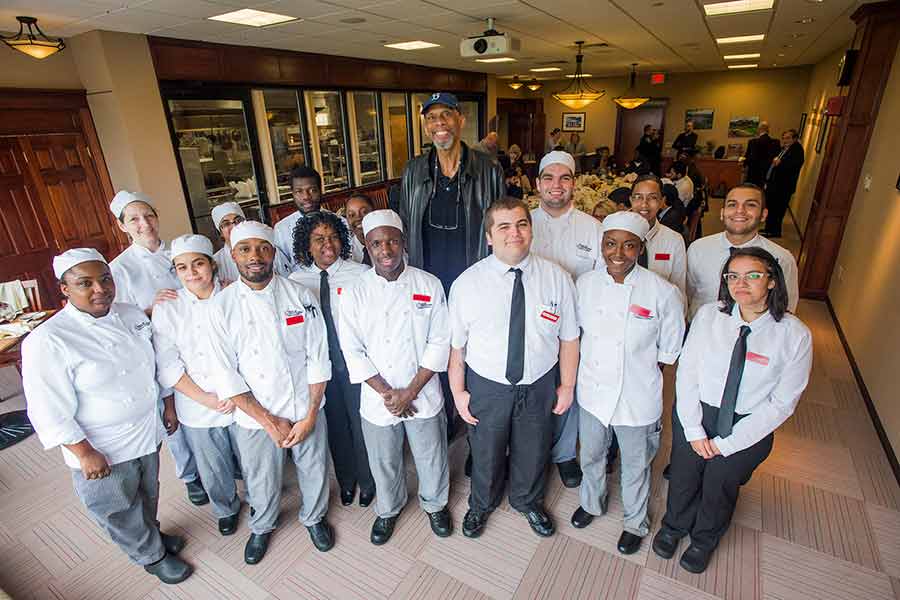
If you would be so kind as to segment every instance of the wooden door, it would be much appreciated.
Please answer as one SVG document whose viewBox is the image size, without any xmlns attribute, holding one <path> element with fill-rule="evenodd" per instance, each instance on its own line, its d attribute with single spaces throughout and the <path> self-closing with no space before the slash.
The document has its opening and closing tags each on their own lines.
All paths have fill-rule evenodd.
<svg viewBox="0 0 900 600">
<path fill-rule="evenodd" d="M 631 161 L 634 157 L 635 151 L 643 134 L 643 129 L 647 124 L 659 129 L 662 139 L 665 110 L 665 106 L 649 106 L 629 110 L 618 107 L 615 155 L 617 164 L 624 165 Z"/>
</svg>

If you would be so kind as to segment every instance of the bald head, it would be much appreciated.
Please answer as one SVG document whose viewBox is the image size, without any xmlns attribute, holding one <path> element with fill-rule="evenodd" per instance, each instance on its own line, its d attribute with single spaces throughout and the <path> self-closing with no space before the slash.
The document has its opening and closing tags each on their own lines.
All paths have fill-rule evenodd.
<svg viewBox="0 0 900 600">
<path fill-rule="evenodd" d="M 761 121 L 758 126 L 758 133 L 761 135 L 769 132 L 769 126 L 768 122 L 764 121 Z"/>
</svg>

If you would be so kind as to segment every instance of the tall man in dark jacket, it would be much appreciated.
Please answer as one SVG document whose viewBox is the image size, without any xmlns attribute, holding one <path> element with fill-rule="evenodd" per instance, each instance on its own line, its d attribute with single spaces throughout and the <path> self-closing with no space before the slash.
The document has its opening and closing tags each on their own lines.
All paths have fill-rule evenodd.
<svg viewBox="0 0 900 600">
<path fill-rule="evenodd" d="M 765 185 L 766 175 L 773 160 L 777 156 L 781 149 L 779 141 L 769 136 L 769 126 L 767 122 L 761 122 L 758 127 L 758 137 L 751 139 L 748 143 L 744 159 L 746 168 L 746 181 L 762 187 Z"/>
<path fill-rule="evenodd" d="M 452 93 L 433 93 L 422 106 L 423 128 L 434 145 L 430 151 L 414 158 L 407 163 L 402 177 L 398 210 L 407 236 L 407 250 L 410 264 L 431 273 L 439 278 L 447 295 L 453 281 L 467 268 L 489 254 L 482 223 L 484 211 L 497 199 L 505 194 L 505 186 L 502 168 L 487 155 L 470 149 L 460 138 L 466 120 L 459 109 L 458 100 Z M 448 420 L 448 434 L 452 435 L 453 401 L 445 375 L 441 380 Z"/>
<path fill-rule="evenodd" d="M 788 207 L 790 199 L 795 190 L 801 169 L 804 163 L 804 150 L 798 139 L 798 132 L 794 129 L 789 129 L 782 133 L 781 142 L 781 152 L 773 159 L 766 178 L 766 199 L 768 210 L 768 215 L 762 235 L 773 238 L 782 237 L 782 223 Z"/>
</svg>

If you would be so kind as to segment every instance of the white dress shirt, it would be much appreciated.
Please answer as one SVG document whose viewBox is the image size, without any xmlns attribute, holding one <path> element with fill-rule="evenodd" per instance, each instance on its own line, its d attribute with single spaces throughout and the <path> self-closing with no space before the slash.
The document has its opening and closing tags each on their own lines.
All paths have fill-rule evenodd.
<svg viewBox="0 0 900 600">
<path fill-rule="evenodd" d="M 74 454 L 62 446 L 75 444 L 85 439 L 113 465 L 156 452 L 162 436 L 158 407 L 159 392 L 156 377 L 151 323 L 145 314 L 133 305 L 114 303 L 105 317 L 96 318 L 79 310 L 70 302 L 63 309 L 25 338 L 22 346 L 24 391 L 27 399 L 28 415 L 45 449 L 61 446 L 65 462 L 71 468 L 80 469 L 80 462 Z"/>
<path fill-rule="evenodd" d="M 686 208 L 692 200 L 694 195 L 694 188 L 693 181 L 686 175 L 674 182 L 674 186 L 677 188 L 679 198 Z"/>
<path fill-rule="evenodd" d="M 685 244 L 683 236 L 670 228 L 662 224 L 657 220 L 647 233 L 646 242 L 649 269 L 662 277 L 677 287 L 684 296 L 685 293 L 687 264 Z"/>
<path fill-rule="evenodd" d="M 795 258 L 789 251 L 759 234 L 744 244 L 736 245 L 729 242 L 724 231 L 704 237 L 693 242 L 688 249 L 687 293 L 689 304 L 689 320 L 692 319 L 702 305 L 718 301 L 718 292 L 721 280 L 721 271 L 730 254 L 730 247 L 744 248 L 758 247 L 766 250 L 774 256 L 783 270 L 788 294 L 788 310 L 795 313 L 799 299 L 798 270 Z"/>
<path fill-rule="evenodd" d="M 707 434 L 702 426 L 702 402 L 713 407 L 720 407 L 729 369 L 731 356 L 741 325 L 747 325 L 752 329 L 747 339 L 747 355 L 736 404 L 735 413 L 747 416 L 734 425 L 732 433 L 726 438 L 717 437 L 712 440 L 724 456 L 746 449 L 770 434 L 791 416 L 807 384 L 812 364 L 812 337 L 808 328 L 792 314 L 785 314 L 779 323 L 767 312 L 750 323 L 743 322 L 737 303 L 731 314 L 722 313 L 715 304 L 706 304 L 695 315 L 679 361 L 676 380 L 677 413 L 688 441 L 706 438 Z"/>
<path fill-rule="evenodd" d="M 198 387 L 207 392 L 215 393 L 215 382 L 211 368 L 212 353 L 208 313 L 213 297 L 222 290 L 216 281 L 212 297 L 202 300 L 185 288 L 179 290 L 177 299 L 161 303 L 154 309 L 152 317 L 158 381 L 165 388 L 172 388 L 184 374 L 188 375 Z M 198 428 L 225 427 L 233 423 L 233 415 L 220 413 L 207 407 L 176 390 L 174 395 L 177 414 L 180 422 L 188 426 Z"/>
<path fill-rule="evenodd" d="M 364 259 L 364 253 L 365 247 L 364 243 L 360 241 L 351 230 L 350 235 L 351 254 L 350 259 L 357 263 L 362 263 Z"/>
<path fill-rule="evenodd" d="M 215 253 L 213 257 L 218 267 L 218 277 L 220 281 L 227 282 L 237 282 L 240 278 L 240 274 L 236 264 L 231 254 L 231 249 L 227 244 Z"/>
<path fill-rule="evenodd" d="M 620 285 L 605 271 L 592 271 L 579 278 L 576 287 L 576 309 L 582 334 L 577 395 L 579 404 L 606 425 L 643 426 L 657 422 L 662 414 L 663 377 L 657 363 L 673 364 L 680 353 L 685 327 L 683 301 L 678 288 L 643 267 L 636 265 Z"/>
<path fill-rule="evenodd" d="M 297 210 L 279 221 L 273 226 L 275 244 L 277 249 L 280 253 L 276 261 L 276 266 L 278 273 L 287 276 L 301 266 L 294 258 L 293 241 L 293 233 L 296 223 L 306 215 Z M 344 217 L 338 217 L 342 220 L 349 230 L 349 225 Z M 326 211 L 323 207 L 321 210 Z"/>
<path fill-rule="evenodd" d="M 332 316 L 336 331 L 340 332 L 340 306 L 348 291 L 360 282 L 361 276 L 371 267 L 339 258 L 327 269 L 329 275 L 330 303 Z M 314 264 L 308 267 L 301 266 L 291 274 L 290 279 L 303 285 L 313 293 L 321 305 L 320 287 L 321 279 L 321 270 Z"/>
<path fill-rule="evenodd" d="M 450 295 L 450 314 L 453 348 L 465 349 L 466 363 L 480 376 L 504 385 L 509 385 L 506 375 L 509 325 L 515 273 L 509 272 L 511 267 L 490 254 L 464 271 L 452 285 Z M 568 273 L 554 263 L 530 253 L 516 268 L 522 269 L 526 308 L 524 368 L 523 377 L 518 385 L 530 385 L 551 370 L 558 362 L 560 341 L 577 340 L 579 335 L 574 302 L 574 286 Z"/>
<path fill-rule="evenodd" d="M 116 294 L 115 301 L 133 304 L 145 311 L 152 306 L 156 293 L 162 289 L 180 289 L 182 286 L 173 269 L 170 252 L 165 243 L 161 242 L 160 246 L 155 253 L 137 244 L 133 243 L 109 263 L 109 267 L 116 285 Z"/>
<path fill-rule="evenodd" d="M 294 281 L 276 275 L 264 289 L 255 291 L 239 280 L 223 290 L 213 298 L 209 310 L 215 389 L 220 398 L 225 399 L 250 391 L 258 402 L 272 414 L 295 422 L 306 417 L 309 406 L 309 385 L 328 381 L 332 375 L 328 352 L 326 329 L 319 305 L 311 291 Z M 238 425 L 247 429 L 261 429 L 261 424 L 239 409 L 235 409 L 234 420 Z"/>
<path fill-rule="evenodd" d="M 597 267 L 598 262 L 602 263 L 601 246 L 603 232 L 601 223 L 591 216 L 573 207 L 562 216 L 555 218 L 539 207 L 531 211 L 533 223 L 533 239 L 531 249 L 532 253 L 557 264 L 567 271 L 573 279 Z"/>
<path fill-rule="evenodd" d="M 390 282 L 371 269 L 360 275 L 358 284 L 346 292 L 340 315 L 340 341 L 352 383 L 361 383 L 378 374 L 392 387 L 406 387 L 421 367 L 437 373 L 447 370 L 450 348 L 450 329 L 447 303 L 440 280 L 425 271 L 407 265 L 396 281 Z M 393 425 L 404 420 L 388 412 L 381 395 L 368 385 L 362 385 L 360 414 L 366 421 L 379 426 Z M 437 374 L 425 384 L 413 404 L 417 412 L 412 418 L 431 418 L 443 410 L 443 398 Z"/>
</svg>

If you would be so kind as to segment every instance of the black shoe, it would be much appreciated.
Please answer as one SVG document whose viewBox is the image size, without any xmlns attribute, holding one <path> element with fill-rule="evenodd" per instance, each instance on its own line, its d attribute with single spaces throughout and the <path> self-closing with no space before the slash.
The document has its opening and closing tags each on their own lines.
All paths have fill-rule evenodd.
<svg viewBox="0 0 900 600">
<path fill-rule="evenodd" d="M 542 537 L 549 537 L 553 535 L 555 531 L 555 528 L 550 518 L 544 510 L 532 510 L 521 514 L 524 515 L 532 529 L 536 534 Z"/>
<path fill-rule="evenodd" d="M 262 560 L 267 550 L 271 534 L 271 532 L 263 534 L 251 534 L 246 544 L 244 554 L 244 559 L 247 564 L 257 564 Z"/>
<path fill-rule="evenodd" d="M 587 512 L 580 506 L 579 506 L 571 517 L 571 522 L 573 526 L 580 529 L 588 526 L 594 520 L 594 515 Z"/>
<path fill-rule="evenodd" d="M 699 574 L 705 571 L 709 563 L 712 552 L 703 550 L 692 544 L 691 544 L 682 555 L 679 564 L 686 570 L 692 573 Z"/>
<path fill-rule="evenodd" d="M 186 545 L 184 538 L 175 535 L 171 535 L 160 532 L 163 545 L 167 553 L 170 554 L 177 555 Z"/>
<path fill-rule="evenodd" d="M 623 531 L 618 541 L 617 546 L 619 552 L 626 555 L 634 554 L 640 547 L 643 537 L 631 533 L 627 531 Z"/>
<path fill-rule="evenodd" d="M 677 535 L 664 527 L 657 532 L 653 539 L 652 548 L 655 554 L 664 559 L 670 559 L 674 556 L 681 538 L 682 537 Z"/>
<path fill-rule="evenodd" d="M 665 480 L 670 480 L 671 474 L 671 463 L 667 464 L 663 471 L 662 475 Z"/>
<path fill-rule="evenodd" d="M 348 506 L 352 505 L 355 495 L 355 488 L 349 488 L 347 489 L 341 489 L 340 494 L 341 502 L 343 506 Z"/>
<path fill-rule="evenodd" d="M 163 558 L 155 563 L 144 566 L 145 571 L 158 577 L 163 583 L 170 584 L 177 584 L 182 582 L 188 578 L 192 572 L 192 567 L 174 555 L 167 553 Z"/>
<path fill-rule="evenodd" d="M 562 462 L 557 464 L 561 480 L 564 486 L 568 488 L 574 488 L 580 486 L 582 479 L 582 472 L 577 460 L 573 459 L 571 460 Z"/>
<path fill-rule="evenodd" d="M 187 492 L 190 502 L 197 506 L 201 506 L 209 503 L 209 497 L 204 489 L 201 480 L 197 479 L 193 481 L 186 483 Z"/>
<path fill-rule="evenodd" d="M 388 542 L 392 535 L 397 521 L 397 516 L 383 518 L 378 516 L 373 524 L 370 537 L 370 541 L 375 545 L 382 545 Z"/>
<path fill-rule="evenodd" d="M 362 507 L 367 507 L 371 504 L 374 499 L 376 494 L 374 490 L 369 492 L 365 492 L 361 490 L 359 496 L 359 505 Z"/>
<path fill-rule="evenodd" d="M 430 523 L 432 531 L 439 537 L 449 537 L 453 531 L 453 527 L 450 513 L 448 509 L 445 507 L 439 511 L 432 513 L 427 513 Z"/>
<path fill-rule="evenodd" d="M 316 548 L 321 552 L 328 552 L 334 545 L 334 533 L 332 528 L 324 518 L 320 522 L 312 526 L 307 527 L 311 540 Z"/>
<path fill-rule="evenodd" d="M 228 517 L 218 519 L 218 529 L 221 535 L 226 536 L 234 534 L 237 528 L 239 517 L 239 513 L 236 513 Z"/>
<path fill-rule="evenodd" d="M 463 536 L 471 538 L 477 538 L 482 534 L 488 519 L 488 513 L 481 513 L 469 509 L 464 517 L 463 528 Z"/>
<path fill-rule="evenodd" d="M 464 473 L 467 478 L 471 478 L 472 468 L 472 456 L 470 451 L 465 462 Z"/>
</svg>

